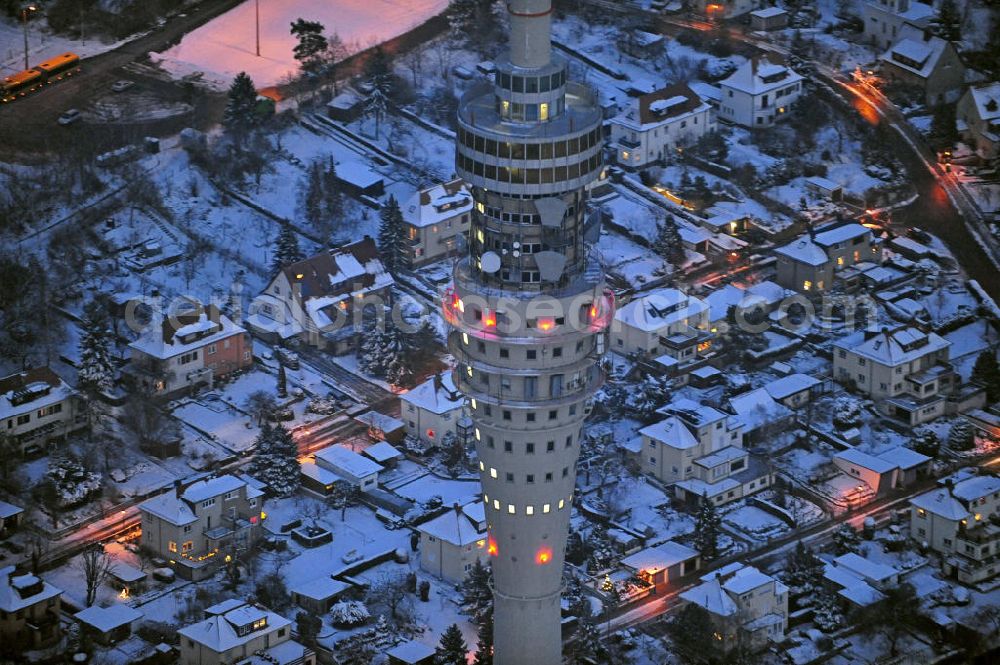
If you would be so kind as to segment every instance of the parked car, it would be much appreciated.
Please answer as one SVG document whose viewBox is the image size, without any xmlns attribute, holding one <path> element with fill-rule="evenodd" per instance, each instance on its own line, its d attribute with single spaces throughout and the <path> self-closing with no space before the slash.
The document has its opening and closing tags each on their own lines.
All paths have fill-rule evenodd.
<svg viewBox="0 0 1000 665">
<path fill-rule="evenodd" d="M 275 352 L 279 362 L 289 368 L 289 369 L 298 370 L 300 366 L 298 354 L 290 350 L 279 347 L 275 347 Z"/>
<path fill-rule="evenodd" d="M 67 126 L 75 123 L 82 119 L 82 113 L 77 109 L 69 109 L 60 114 L 57 121 L 59 125 Z"/>
<path fill-rule="evenodd" d="M 135 82 L 130 80 L 123 80 L 125 79 L 117 81 L 111 85 L 111 90 L 116 93 L 124 92 L 130 89 L 135 86 Z"/>
</svg>

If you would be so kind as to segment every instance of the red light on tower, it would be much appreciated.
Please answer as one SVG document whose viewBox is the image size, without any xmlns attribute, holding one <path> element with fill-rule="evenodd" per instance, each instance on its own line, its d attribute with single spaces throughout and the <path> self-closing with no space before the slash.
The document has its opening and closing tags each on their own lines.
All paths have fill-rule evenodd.
<svg viewBox="0 0 1000 665">
<path fill-rule="evenodd" d="M 485 310 L 483 316 L 483 322 L 485 327 L 491 328 L 496 326 L 496 318 L 495 314 L 490 313 L 489 310 Z"/>
<path fill-rule="evenodd" d="M 490 535 L 487 542 L 487 553 L 491 556 L 498 556 L 498 549 L 497 544 L 494 538 Z"/>
<path fill-rule="evenodd" d="M 546 546 L 542 546 L 536 553 L 535 560 L 536 564 L 540 565 L 544 565 L 549 563 L 552 559 L 552 552 L 550 548 Z"/>
<path fill-rule="evenodd" d="M 554 321 L 550 318 L 544 318 L 538 320 L 538 326 L 541 330 L 546 332 L 550 330 L 554 327 Z"/>
<path fill-rule="evenodd" d="M 589 313 L 590 313 L 590 317 L 592 320 L 597 318 L 598 313 L 598 309 L 596 305 L 591 305 Z"/>
</svg>

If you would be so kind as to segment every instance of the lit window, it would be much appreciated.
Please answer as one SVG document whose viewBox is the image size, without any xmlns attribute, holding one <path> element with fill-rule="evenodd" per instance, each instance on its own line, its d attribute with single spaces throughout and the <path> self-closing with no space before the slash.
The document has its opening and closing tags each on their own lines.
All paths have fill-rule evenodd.
<svg viewBox="0 0 1000 665">
<path fill-rule="evenodd" d="M 488 495 L 484 493 L 483 496 L 484 503 L 488 505 L 489 503 L 489 499 Z"/>
<path fill-rule="evenodd" d="M 494 479 L 498 477 L 497 474 L 497 470 L 491 466 L 490 471 L 490 476 Z"/>
<path fill-rule="evenodd" d="M 543 513 L 546 514 L 550 512 L 550 504 L 547 503 L 543 505 L 542 510 Z"/>
<path fill-rule="evenodd" d="M 478 407 L 477 401 L 474 397 L 471 400 L 471 406 L 473 410 L 476 410 Z"/>
<path fill-rule="evenodd" d="M 485 469 L 485 466 L 483 462 L 481 460 L 479 464 L 481 471 Z"/>
<path fill-rule="evenodd" d="M 168 550 L 171 552 L 177 552 L 177 545 L 175 541 L 169 541 L 168 544 Z"/>
<path fill-rule="evenodd" d="M 463 332 L 462 335 L 463 344 L 468 346 L 469 342 L 469 338 L 467 333 Z"/>
<path fill-rule="evenodd" d="M 803 291 L 807 291 L 811 290 L 812 286 L 812 282 L 809 280 L 805 280 L 803 283 Z M 471 375 L 471 367 L 470 369 L 470 377 Z"/>
<path fill-rule="evenodd" d="M 565 505 L 565 500 L 561 499 L 560 498 L 558 505 L 558 509 L 563 509 Z"/>
<path fill-rule="evenodd" d="M 525 509 L 526 515 L 530 515 L 529 516 L 534 514 L 533 506 L 531 505 L 527 505 Z"/>
<path fill-rule="evenodd" d="M 539 107 L 539 119 L 543 121 L 548 120 L 549 110 L 549 103 L 541 103 Z"/>
<path fill-rule="evenodd" d="M 507 512 L 510 514 L 516 514 L 516 509 L 514 504 L 508 504 L 507 507 Z"/>
<path fill-rule="evenodd" d="M 478 428 L 475 428 L 475 438 L 478 442 L 479 441 L 481 440 L 481 436 L 480 431 Z"/>
<path fill-rule="evenodd" d="M 493 506 L 495 510 L 500 510 L 500 504 L 499 500 L 495 499 L 493 501 Z"/>
</svg>

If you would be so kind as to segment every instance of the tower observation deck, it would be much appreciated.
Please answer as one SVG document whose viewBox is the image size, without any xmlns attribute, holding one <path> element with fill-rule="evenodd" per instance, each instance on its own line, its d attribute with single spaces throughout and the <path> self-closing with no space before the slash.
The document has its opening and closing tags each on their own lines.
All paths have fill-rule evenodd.
<svg viewBox="0 0 1000 665">
<path fill-rule="evenodd" d="M 498 665 L 558 665 L 561 661 L 560 593 L 566 540 L 583 422 L 605 377 L 598 363 L 605 346 L 606 329 L 613 316 L 613 301 L 599 266 L 586 248 L 584 219 L 589 186 L 600 176 L 602 148 L 601 113 L 592 89 L 567 80 L 567 63 L 550 52 L 551 0 L 509 0 L 510 54 L 496 62 L 495 81 L 471 87 L 459 103 L 456 151 L 457 172 L 470 186 L 474 201 L 468 254 L 456 264 L 453 284 L 443 299 L 443 311 L 451 327 L 448 344 L 457 361 L 454 383 L 467 397 L 479 460 L 494 583 L 494 662 Z"/>
</svg>

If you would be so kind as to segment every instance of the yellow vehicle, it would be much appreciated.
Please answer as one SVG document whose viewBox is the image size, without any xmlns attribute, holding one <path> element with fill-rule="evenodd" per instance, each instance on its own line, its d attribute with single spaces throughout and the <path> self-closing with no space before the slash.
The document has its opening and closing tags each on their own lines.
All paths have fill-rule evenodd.
<svg viewBox="0 0 1000 665">
<path fill-rule="evenodd" d="M 4 78 L 0 86 L 0 101 L 9 102 L 24 96 L 46 84 L 61 80 L 80 71 L 80 57 L 72 52 L 67 52 L 47 60 L 32 68 Z"/>
</svg>

